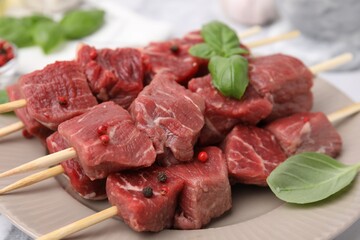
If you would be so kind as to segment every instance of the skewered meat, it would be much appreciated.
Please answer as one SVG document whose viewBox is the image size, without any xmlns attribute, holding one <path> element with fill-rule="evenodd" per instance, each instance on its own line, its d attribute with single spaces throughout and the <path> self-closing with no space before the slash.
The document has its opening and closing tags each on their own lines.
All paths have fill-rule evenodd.
<svg viewBox="0 0 360 240">
<path fill-rule="evenodd" d="M 193 147 L 204 124 L 204 119 L 203 115 L 205 106 L 203 99 L 195 93 L 193 93 L 177 83 L 175 76 L 167 72 L 163 72 L 157 74 L 153 80 L 138 96 L 131 105 L 130 110 L 137 127 L 148 135 L 152 140 L 158 155 L 164 153 L 164 149 L 169 148 L 176 158 L 181 161 L 190 161 L 193 156 Z"/>
<path fill-rule="evenodd" d="M 58 130 L 60 134 L 66 141 L 71 146 L 75 149 L 80 163 L 86 175 L 91 179 L 101 179 L 106 177 L 111 173 L 126 169 L 134 168 L 147 167 L 154 163 L 156 155 L 154 148 L 150 139 L 136 128 L 135 124 L 126 110 L 112 102 L 106 102 L 93 107 L 84 114 L 71 119 L 60 124 Z"/>
<path fill-rule="evenodd" d="M 238 122 L 255 125 L 261 120 L 267 117 L 272 112 L 272 103 L 266 98 L 260 96 L 250 84 L 247 89 L 246 93 L 241 100 L 223 96 L 211 83 L 211 75 L 206 76 L 201 78 L 195 78 L 190 81 L 188 86 L 190 90 L 197 93 L 202 96 L 206 103 L 205 118 L 206 124 L 200 135 L 200 143 L 203 145 L 215 144 L 223 140 L 226 135 Z"/>
<path fill-rule="evenodd" d="M 52 132 L 51 130 L 41 124 L 29 115 L 26 108 L 19 108 L 15 110 L 15 112 L 16 116 L 20 119 L 25 126 L 26 131 L 30 134 L 37 137 L 41 140 L 41 142 L 45 144 L 46 139 Z M 20 91 L 19 84 L 9 86 L 6 90 L 10 101 L 14 101 L 16 100 L 23 99 L 23 97 Z"/>
<path fill-rule="evenodd" d="M 274 135 L 287 155 L 289 156 L 303 152 L 317 152 L 326 154 L 335 158 L 340 153 L 342 145 L 342 141 L 340 136 L 324 114 L 320 112 L 316 113 L 300 113 L 284 118 L 279 119 L 272 122 L 265 127 L 268 130 Z"/>
<path fill-rule="evenodd" d="M 59 124 L 65 121 L 83 113 L 93 106 L 97 104 L 95 97 L 93 96 L 87 83 L 86 77 L 77 63 L 73 61 L 59 61 L 48 65 L 43 69 L 22 76 L 19 81 L 23 96 L 25 97 L 27 103 L 26 107 L 29 115 L 50 129 L 55 130 Z"/>
<path fill-rule="evenodd" d="M 78 50 L 77 55 L 77 60 L 84 69 L 89 82 L 90 87 L 93 93 L 101 101 L 106 101 L 111 100 L 123 107 L 123 108 L 127 108 L 143 88 L 144 73 L 144 69 L 142 61 L 142 56 L 139 50 L 132 48 L 102 49 L 97 50 L 93 47 L 86 45 L 81 45 Z"/>
<path fill-rule="evenodd" d="M 112 174 L 107 178 L 107 186 L 106 184 L 108 198 L 111 204 L 117 207 L 120 216 L 134 231 L 151 231 L 155 232 L 160 231 L 165 228 L 169 228 L 173 226 L 174 216 L 177 205 L 179 194 L 183 188 L 184 182 L 181 178 L 167 176 L 165 181 L 161 182 L 158 180 L 159 174 L 167 174 L 160 169 L 162 168 L 153 167 L 135 172 L 120 173 Z M 148 191 L 147 193 L 143 191 Z"/>
<path fill-rule="evenodd" d="M 300 112 L 310 111 L 312 104 L 312 96 L 308 97 L 311 93 L 310 91 L 313 84 L 313 75 L 307 67 L 298 59 L 287 55 L 279 54 L 249 58 L 249 70 L 250 83 L 261 96 L 267 97 L 272 100 L 274 106 L 271 115 L 266 119 L 271 120 L 276 118 L 288 116 L 295 113 Z M 281 105 L 281 107 L 277 107 L 277 105 Z M 287 107 L 283 105 L 289 105 Z"/>
<path fill-rule="evenodd" d="M 79 163 L 77 158 L 73 158 L 75 159 L 70 159 L 62 162 L 61 165 L 63 168 L 65 173 L 69 178 L 71 187 L 80 195 L 86 199 L 97 200 L 106 199 L 106 179 L 101 179 L 92 181 L 88 176 L 86 176 Z M 48 149 L 50 153 L 54 153 L 65 149 L 69 147 L 69 146 L 61 136 L 58 132 L 55 132 L 46 139 Z"/>
<path fill-rule="evenodd" d="M 229 176 L 233 182 L 238 182 L 248 184 L 267 186 L 266 179 L 273 169 L 288 158 L 287 157 L 273 135 L 266 130 L 254 126 L 236 125 L 227 136 L 222 144 L 222 147 L 224 151 L 228 166 Z"/>
</svg>

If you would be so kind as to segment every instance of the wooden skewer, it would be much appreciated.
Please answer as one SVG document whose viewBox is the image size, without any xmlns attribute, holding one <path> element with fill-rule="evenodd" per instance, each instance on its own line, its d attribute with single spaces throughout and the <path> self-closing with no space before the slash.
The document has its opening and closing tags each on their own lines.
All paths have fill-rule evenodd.
<svg viewBox="0 0 360 240">
<path fill-rule="evenodd" d="M 20 180 L 1 189 L 0 190 L 0 195 L 17 189 L 20 188 L 28 186 L 44 180 L 58 175 L 64 173 L 64 169 L 61 165 L 57 165 L 57 166 L 47 169 L 24 178 Z"/>
<path fill-rule="evenodd" d="M 0 137 L 3 137 L 15 132 L 16 132 L 24 128 L 25 127 L 23 123 L 20 121 L 15 123 L 14 123 L 3 128 L 0 128 Z"/>
<path fill-rule="evenodd" d="M 88 217 L 82 219 L 66 226 L 59 229 L 37 238 L 37 240 L 46 240 L 61 239 L 71 234 L 79 231 L 86 228 L 103 221 L 117 215 L 118 211 L 116 206 L 114 206 L 94 214 Z"/>
<path fill-rule="evenodd" d="M 350 53 L 344 53 L 346 54 L 342 54 L 336 57 L 321 63 L 314 66 L 310 67 L 310 71 L 315 74 L 326 71 L 332 69 L 336 68 L 336 67 L 348 62 L 352 60 L 353 59 L 353 55 Z"/>
<path fill-rule="evenodd" d="M 22 99 L 18 100 L 10 102 L 3 104 L 0 105 L 0 113 L 10 112 L 16 109 L 21 108 L 26 106 L 26 101 L 25 99 Z"/>
<path fill-rule="evenodd" d="M 337 121 L 341 120 L 347 117 L 356 113 L 360 112 L 360 103 L 356 103 L 354 104 L 339 110 L 335 112 L 328 115 L 327 117 L 330 122 L 333 123 Z"/>
<path fill-rule="evenodd" d="M 10 176 L 15 174 L 43 168 L 50 167 L 50 166 L 58 164 L 65 160 L 73 158 L 77 156 L 76 152 L 74 148 L 71 147 L 64 150 L 51 154 L 41 157 L 29 162 L 7 171 L 0 174 L 0 178 L 3 177 Z"/>
<path fill-rule="evenodd" d="M 261 30 L 262 32 L 262 27 L 257 25 L 255 26 L 254 26 L 238 34 L 238 36 L 240 39 L 252 36 L 260 32 Z"/>
<path fill-rule="evenodd" d="M 300 35 L 300 31 L 296 30 L 294 31 L 293 31 L 275 36 L 255 41 L 249 43 L 245 43 L 245 45 L 249 48 L 253 48 L 263 46 L 268 44 L 277 42 L 298 37 Z"/>
</svg>

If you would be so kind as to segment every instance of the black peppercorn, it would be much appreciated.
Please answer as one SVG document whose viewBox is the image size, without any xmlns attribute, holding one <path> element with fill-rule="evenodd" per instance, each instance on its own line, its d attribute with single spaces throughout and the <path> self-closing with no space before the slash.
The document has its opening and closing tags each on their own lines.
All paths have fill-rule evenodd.
<svg viewBox="0 0 360 240">
<path fill-rule="evenodd" d="M 165 172 L 159 172 L 157 177 L 158 181 L 163 183 L 166 182 L 167 178 L 167 176 Z"/>
<path fill-rule="evenodd" d="M 176 45 L 172 45 L 170 48 L 171 52 L 173 53 L 177 53 L 179 51 L 179 47 Z"/>
<path fill-rule="evenodd" d="M 143 191 L 143 195 L 147 198 L 151 198 L 153 195 L 153 189 L 150 187 L 144 187 L 142 193 Z"/>
</svg>

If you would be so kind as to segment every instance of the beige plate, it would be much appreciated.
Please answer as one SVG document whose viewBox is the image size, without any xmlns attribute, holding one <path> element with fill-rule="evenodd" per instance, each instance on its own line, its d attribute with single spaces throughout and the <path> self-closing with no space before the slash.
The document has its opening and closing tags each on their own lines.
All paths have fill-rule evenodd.
<svg viewBox="0 0 360 240">
<path fill-rule="evenodd" d="M 144 239 L 148 238 L 167 239 L 273 239 L 281 240 L 294 239 L 331 239 L 343 231 L 360 217 L 360 183 L 356 182 L 349 188 L 343 191 L 341 195 L 329 199 L 319 204 L 313 204 L 305 206 L 297 206 L 283 203 L 275 198 L 273 194 L 266 188 L 253 187 L 238 185 L 233 188 L 233 207 L 231 211 L 222 217 L 213 221 L 206 229 L 189 231 L 167 230 L 155 234 L 134 232 L 123 223 L 116 219 L 111 219 L 73 235 L 77 239 Z M 56 179 L 50 179 L 39 184 L 17 191 L 5 196 L 0 196 L 0 211 L 10 219 L 17 226 L 32 237 L 36 237 L 94 213 L 94 209 L 101 209 L 107 206 L 107 202 L 80 202 L 70 194 L 68 188 L 64 189 Z M 0 172 L 45 154 L 44 148 L 35 140 L 25 140 L 19 133 L 0 140 Z M 359 145 L 360 133 L 360 114 L 337 124 L 337 128 L 343 137 L 344 147 L 343 152 L 339 160 L 348 163 L 359 161 L 360 151 Z M 316 80 L 314 91 L 316 97 L 314 110 L 329 113 L 350 104 L 350 100 L 338 90 L 321 80 Z M 0 116 L 0 125 L 3 126 L 15 121 L 15 117 Z M 0 187 L 4 186 L 23 176 L 19 176 L 0 179 Z"/>
</svg>

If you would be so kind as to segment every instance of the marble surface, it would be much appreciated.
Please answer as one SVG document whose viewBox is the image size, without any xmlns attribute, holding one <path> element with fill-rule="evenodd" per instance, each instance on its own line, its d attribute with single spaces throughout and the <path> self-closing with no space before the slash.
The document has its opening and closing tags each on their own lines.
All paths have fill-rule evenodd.
<svg viewBox="0 0 360 240">
<path fill-rule="evenodd" d="M 200 28 L 202 24 L 210 20 L 217 19 L 226 22 L 239 31 L 247 27 L 233 22 L 224 15 L 220 2 L 216 0 L 174 0 L 170 1 L 156 0 L 147 1 L 145 0 L 116 0 L 112 4 L 118 4 L 148 18 L 170 24 L 171 28 L 170 37 L 180 36 L 185 33 L 194 29 Z M 359 70 L 349 71 L 330 72 L 319 75 L 345 93 L 355 101 L 360 101 L 360 66 L 357 66 Z M 321 48 L 322 43 L 305 39 L 300 39 L 257 49 L 255 53 L 264 54 L 279 52 L 291 53 L 298 57 L 296 50 L 299 46 L 299 41 L 306 41 L 306 46 L 309 53 L 303 60 L 309 65 L 313 64 L 319 61 L 318 54 L 313 54 L 309 49 L 316 49 Z M 4 216 L 0 216 L 0 240 L 16 239 L 17 240 L 26 240 L 31 239 L 11 224 Z M 253 38 L 254 39 L 272 35 L 291 29 L 291 26 L 284 19 L 266 27 L 264 32 Z M 338 236 L 335 240 L 360 240 L 360 221 L 358 221 L 343 233 Z"/>
</svg>

